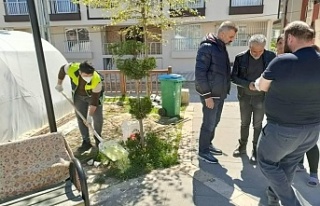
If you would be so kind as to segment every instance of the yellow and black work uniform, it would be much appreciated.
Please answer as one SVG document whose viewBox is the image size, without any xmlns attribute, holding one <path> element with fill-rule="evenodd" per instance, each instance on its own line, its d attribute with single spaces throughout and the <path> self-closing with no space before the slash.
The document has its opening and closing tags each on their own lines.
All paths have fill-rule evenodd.
<svg viewBox="0 0 320 206">
<path fill-rule="evenodd" d="M 104 95 L 103 94 L 103 84 L 101 87 L 101 91 L 98 93 L 94 92 L 95 88 L 103 81 L 102 77 L 100 76 L 98 72 L 94 71 L 93 76 L 90 82 L 88 83 L 80 77 L 79 69 L 80 63 L 71 63 L 66 65 L 60 69 L 58 77 L 60 79 L 64 79 L 65 75 L 67 75 L 70 77 L 72 88 L 73 96 L 76 94 L 80 96 L 89 96 L 91 97 L 91 101 L 90 105 L 97 106 L 102 104 Z"/>
</svg>

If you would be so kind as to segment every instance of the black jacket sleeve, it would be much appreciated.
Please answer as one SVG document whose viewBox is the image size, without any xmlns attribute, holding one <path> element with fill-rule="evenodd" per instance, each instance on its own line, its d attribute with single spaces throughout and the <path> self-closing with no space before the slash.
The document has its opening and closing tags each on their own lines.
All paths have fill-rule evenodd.
<svg viewBox="0 0 320 206">
<path fill-rule="evenodd" d="M 238 86 L 245 88 L 249 88 L 250 83 L 251 82 L 245 79 L 241 78 L 240 77 L 240 64 L 239 64 L 241 56 L 240 58 L 240 56 L 236 56 L 236 58 L 235 58 L 233 67 L 231 75 L 231 79 L 232 83 L 236 84 Z"/>
<path fill-rule="evenodd" d="M 196 60 L 195 71 L 196 89 L 199 94 L 205 98 L 210 98 L 211 96 L 211 90 L 208 79 L 208 72 L 211 65 L 212 54 L 211 56 L 211 54 L 213 45 L 210 43 L 203 43 L 200 47 L 197 54 Z"/>
</svg>

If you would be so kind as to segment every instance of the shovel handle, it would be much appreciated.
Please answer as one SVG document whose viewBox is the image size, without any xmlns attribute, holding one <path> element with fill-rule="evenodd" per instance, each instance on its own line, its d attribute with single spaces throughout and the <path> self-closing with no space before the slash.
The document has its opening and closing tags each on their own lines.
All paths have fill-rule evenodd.
<svg viewBox="0 0 320 206">
<path fill-rule="evenodd" d="M 94 134 L 101 143 L 104 140 L 101 137 L 96 131 L 93 127 L 92 124 L 88 124 L 86 118 L 78 111 L 73 102 L 70 98 L 68 98 L 66 94 L 63 92 L 61 92 L 61 93 L 68 101 L 73 107 L 74 108 L 76 112 L 84 122 L 87 126 L 88 127 L 92 130 Z"/>
</svg>

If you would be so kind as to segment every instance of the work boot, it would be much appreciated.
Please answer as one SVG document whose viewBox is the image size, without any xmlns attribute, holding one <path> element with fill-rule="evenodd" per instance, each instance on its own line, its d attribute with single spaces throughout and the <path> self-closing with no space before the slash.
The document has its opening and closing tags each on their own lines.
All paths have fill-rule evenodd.
<svg viewBox="0 0 320 206">
<path fill-rule="evenodd" d="M 243 154 L 246 154 L 246 143 L 245 143 L 240 140 L 239 141 L 239 145 L 233 153 L 234 158 L 235 157 L 239 157 Z"/>
<path fill-rule="evenodd" d="M 91 141 L 83 140 L 82 145 L 77 149 L 79 152 L 83 152 L 89 150 L 92 146 L 90 142 Z"/>
<path fill-rule="evenodd" d="M 252 153 L 252 157 L 251 155 L 249 162 L 250 160 L 250 164 L 254 164 L 254 166 L 257 162 L 256 157 L 257 157 L 256 152 L 256 147 L 253 147 Z"/>
</svg>

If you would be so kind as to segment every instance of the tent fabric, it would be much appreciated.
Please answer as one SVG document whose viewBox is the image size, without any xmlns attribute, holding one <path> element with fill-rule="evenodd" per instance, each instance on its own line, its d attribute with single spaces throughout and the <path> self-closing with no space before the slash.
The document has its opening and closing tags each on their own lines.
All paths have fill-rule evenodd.
<svg viewBox="0 0 320 206">
<path fill-rule="evenodd" d="M 0 31 L 0 65 L 1 71 L 0 80 L 2 88 L 0 94 L 0 106 L 1 110 L 0 127 L 0 143 L 17 140 L 25 133 L 41 128 L 48 123 L 48 119 L 42 86 L 36 54 L 34 42 L 32 34 L 18 31 Z M 59 69 L 62 65 L 68 62 L 61 53 L 53 46 L 48 42 L 42 39 L 42 43 L 46 64 L 53 106 L 56 120 L 73 111 L 72 108 L 62 95 L 54 89 L 57 82 L 57 78 Z M 71 87 L 69 81 L 64 81 L 64 88 L 67 95 L 71 97 Z"/>
</svg>

